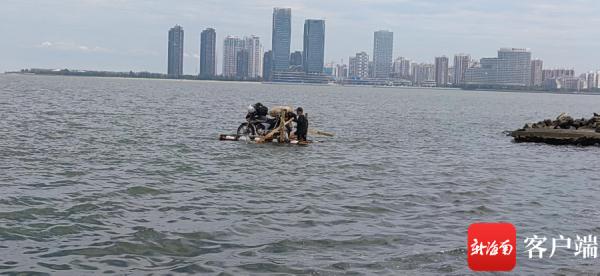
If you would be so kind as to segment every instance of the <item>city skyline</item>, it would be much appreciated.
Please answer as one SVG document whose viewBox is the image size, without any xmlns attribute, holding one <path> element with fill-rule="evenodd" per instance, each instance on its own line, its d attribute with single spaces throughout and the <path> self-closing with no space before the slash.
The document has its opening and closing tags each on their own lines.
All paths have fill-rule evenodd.
<svg viewBox="0 0 600 276">
<path fill-rule="evenodd" d="M 388 29 L 395 33 L 393 58 L 403 56 L 418 62 L 433 62 L 433 57 L 444 55 L 451 57 L 462 52 L 470 54 L 475 59 L 488 56 L 497 49 L 503 47 L 531 47 L 535 58 L 543 59 L 545 68 L 575 68 L 578 73 L 599 69 L 600 53 L 594 50 L 599 43 L 593 39 L 600 31 L 592 26 L 598 21 L 593 15 L 600 10 L 600 4 L 594 1 L 579 1 L 575 4 L 552 1 L 499 1 L 467 5 L 468 1 L 456 1 L 451 4 L 428 1 L 401 1 L 402 5 L 385 1 L 366 3 L 359 1 L 348 1 L 341 5 L 316 2 L 272 1 L 234 5 L 182 1 L 177 8 L 158 2 L 159 8 L 152 8 L 138 1 L 125 2 L 112 0 L 68 1 L 53 4 L 8 0 L 0 14 L 11 25 L 18 25 L 26 31 L 17 33 L 10 28 L 0 28 L 5 37 L 16 37 L 0 46 L 1 57 L 0 70 L 4 71 L 32 67 L 149 71 L 162 72 L 166 69 L 164 34 L 165 29 L 176 24 L 183 26 L 186 31 L 184 74 L 199 75 L 199 35 L 204 28 L 217 29 L 217 49 L 226 35 L 254 34 L 262 38 L 263 45 L 270 45 L 273 6 L 291 7 L 292 11 L 291 51 L 302 50 L 302 25 L 305 18 L 324 18 L 328 23 L 325 62 L 344 60 L 348 64 L 348 57 L 360 51 L 372 52 L 372 32 L 379 29 Z M 452 11 L 472 15 L 471 22 L 460 19 L 462 27 L 452 26 L 458 22 L 446 20 Z M 219 15 L 224 6 L 244 12 L 241 16 Z M 59 23 L 53 22 L 47 14 L 64 15 Z M 117 23 L 134 29 L 133 33 L 115 27 Z M 217 74 L 221 67 L 221 51 L 217 51 Z M 22 22 L 15 14 L 26 15 L 32 21 Z M 483 25 L 472 23 L 485 18 Z M 522 28 L 513 28 L 518 22 Z M 397 17 L 391 17 L 390 13 L 397 13 Z M 85 17 L 95 20 L 81 20 Z M 405 28 L 408 21 L 411 28 Z M 76 32 L 82 29 L 90 32 Z"/>
</svg>

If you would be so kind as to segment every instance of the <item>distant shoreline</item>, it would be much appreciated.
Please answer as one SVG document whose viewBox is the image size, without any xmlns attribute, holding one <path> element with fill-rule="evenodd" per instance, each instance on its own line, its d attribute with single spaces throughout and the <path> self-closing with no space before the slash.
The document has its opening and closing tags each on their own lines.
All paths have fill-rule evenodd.
<svg viewBox="0 0 600 276">
<path fill-rule="evenodd" d="M 188 75 L 183 78 L 170 78 L 165 75 L 161 75 L 161 77 L 152 77 L 136 75 L 128 75 L 128 73 L 109 72 L 114 74 L 109 75 L 93 74 L 73 74 L 49 73 L 20 72 L 3 72 L 4 75 L 40 76 L 59 77 L 81 77 L 104 78 L 132 79 L 151 80 L 189 81 L 218 82 L 249 83 L 275 85 L 291 85 L 314 86 L 328 86 L 351 87 L 365 87 L 391 89 L 429 90 L 468 91 L 493 92 L 509 92 L 526 93 L 549 94 L 574 95 L 600 95 L 600 92 L 579 91 L 558 91 L 536 90 L 484 89 L 465 89 L 454 87 L 431 87 L 409 86 L 390 86 L 368 85 L 359 85 L 353 84 L 347 85 L 335 83 L 322 84 L 318 83 L 306 83 L 284 82 L 274 82 L 258 80 L 224 79 L 202 79 L 195 76 Z M 89 73 L 94 71 L 85 71 Z"/>
</svg>

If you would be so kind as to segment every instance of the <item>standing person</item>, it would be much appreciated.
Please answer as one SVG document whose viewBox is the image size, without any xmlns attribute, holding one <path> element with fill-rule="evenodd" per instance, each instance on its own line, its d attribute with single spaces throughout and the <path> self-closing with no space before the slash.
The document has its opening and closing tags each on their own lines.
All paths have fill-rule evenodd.
<svg viewBox="0 0 600 276">
<path fill-rule="evenodd" d="M 299 142 L 307 141 L 308 121 L 308 120 L 305 115 L 302 107 L 298 107 L 296 110 L 297 114 L 297 117 L 295 121 L 297 123 L 296 130 L 296 135 Z"/>
</svg>

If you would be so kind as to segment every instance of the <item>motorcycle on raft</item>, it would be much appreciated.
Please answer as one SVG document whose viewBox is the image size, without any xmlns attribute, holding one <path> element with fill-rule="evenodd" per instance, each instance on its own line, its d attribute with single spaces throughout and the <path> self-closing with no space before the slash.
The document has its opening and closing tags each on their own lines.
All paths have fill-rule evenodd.
<svg viewBox="0 0 600 276">
<path fill-rule="evenodd" d="M 239 126 L 237 130 L 237 136 L 243 136 L 253 138 L 258 136 L 262 136 L 266 135 L 275 128 L 280 125 L 280 119 L 278 116 L 274 117 L 269 117 L 265 115 L 258 115 L 254 107 L 250 106 L 248 109 L 248 112 L 246 116 L 246 121 Z M 280 133 L 275 133 L 272 138 L 277 139 Z M 287 136 L 291 130 L 291 129 L 288 125 L 286 135 Z"/>
<path fill-rule="evenodd" d="M 263 136 L 275 128 L 275 126 L 279 125 L 279 118 L 268 118 L 265 116 L 255 117 L 257 116 L 247 116 L 247 122 L 243 123 L 239 126 L 237 131 L 237 135 L 242 136 L 251 136 L 249 137 L 258 136 Z"/>
</svg>

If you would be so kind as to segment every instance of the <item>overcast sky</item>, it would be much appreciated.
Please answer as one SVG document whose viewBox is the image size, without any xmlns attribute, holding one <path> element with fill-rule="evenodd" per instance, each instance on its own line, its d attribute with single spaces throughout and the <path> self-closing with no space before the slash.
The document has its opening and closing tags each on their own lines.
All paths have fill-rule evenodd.
<svg viewBox="0 0 600 276">
<path fill-rule="evenodd" d="M 222 40 L 226 35 L 259 35 L 266 51 L 271 48 L 272 7 L 292 7 L 292 50 L 302 50 L 303 19 L 317 18 L 326 19 L 326 62 L 347 62 L 349 56 L 359 51 L 372 52 L 374 30 L 386 29 L 394 32 L 394 56 L 403 56 L 419 62 L 432 62 L 435 56 L 467 53 L 476 58 L 495 56 L 499 47 L 530 47 L 534 57 L 543 59 L 546 67 L 561 67 L 574 68 L 579 72 L 600 69 L 600 1 L 594 0 L 334 0 L 286 0 L 280 1 L 262 0 L 56 0 L 1 0 L 0 8 L 0 71 L 13 70 L 31 67 L 166 72 L 167 30 L 177 23 L 184 27 L 185 35 L 185 74 L 198 73 L 199 34 L 204 28 L 213 27 L 217 32 L 218 72 L 221 68 Z"/>
</svg>

